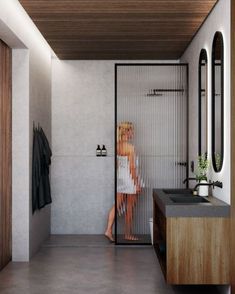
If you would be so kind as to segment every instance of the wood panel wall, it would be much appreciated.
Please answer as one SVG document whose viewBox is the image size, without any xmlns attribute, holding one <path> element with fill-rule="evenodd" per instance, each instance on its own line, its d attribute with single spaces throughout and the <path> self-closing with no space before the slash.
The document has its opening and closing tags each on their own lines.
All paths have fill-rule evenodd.
<svg viewBox="0 0 235 294">
<path fill-rule="evenodd" d="M 12 146 L 12 92 L 12 61 L 11 50 L 4 42 L 0 40 L 0 270 L 11 260 L 12 250 L 11 239 L 12 231 Z"/>
<path fill-rule="evenodd" d="M 124 0 L 63 0 L 20 0 L 20 2 L 60 59 L 95 59 L 99 60 L 106 59 L 178 59 L 183 53 L 190 41 L 214 6 L 218 0 Z"/>
<path fill-rule="evenodd" d="M 231 32 L 233 32 L 231 35 L 231 224 L 230 228 L 231 228 L 230 234 L 231 238 L 231 251 L 230 249 L 231 255 L 230 261 L 231 285 L 232 289 L 231 294 L 235 294 L 235 33 L 234 35 L 235 29 L 235 0 L 231 0 Z"/>
</svg>

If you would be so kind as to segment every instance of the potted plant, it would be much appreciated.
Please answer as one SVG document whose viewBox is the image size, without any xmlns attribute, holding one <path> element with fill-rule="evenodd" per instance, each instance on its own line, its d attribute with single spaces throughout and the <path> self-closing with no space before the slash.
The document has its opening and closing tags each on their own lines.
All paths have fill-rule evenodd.
<svg viewBox="0 0 235 294">
<path fill-rule="evenodd" d="M 207 173 L 210 165 L 210 161 L 207 158 L 207 154 L 203 154 L 205 155 L 198 156 L 196 172 L 195 171 L 196 178 L 199 182 L 203 184 L 203 183 L 206 184 L 208 179 L 207 178 Z M 199 186 L 199 190 L 198 192 L 199 196 L 203 196 L 204 197 L 208 196 L 208 190 L 209 186 L 203 185 L 201 186 Z"/>
</svg>

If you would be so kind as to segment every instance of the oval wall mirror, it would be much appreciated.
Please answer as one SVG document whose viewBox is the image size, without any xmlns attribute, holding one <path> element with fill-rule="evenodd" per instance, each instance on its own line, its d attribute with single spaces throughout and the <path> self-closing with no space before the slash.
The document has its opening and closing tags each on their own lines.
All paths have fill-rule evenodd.
<svg viewBox="0 0 235 294">
<path fill-rule="evenodd" d="M 224 123 L 223 124 L 224 116 L 224 52 L 223 37 L 221 32 L 216 32 L 213 40 L 212 51 L 212 161 L 215 172 L 219 172 L 222 168 L 223 162 L 224 147 L 223 149 L 224 142 L 223 141 L 224 129 L 223 131 Z"/>
<path fill-rule="evenodd" d="M 199 129 L 198 136 L 198 156 L 205 155 L 207 156 L 207 63 L 208 65 L 207 53 L 205 49 L 202 49 L 200 53 L 199 59 L 198 78 L 199 83 L 198 112 L 198 131 Z"/>
</svg>

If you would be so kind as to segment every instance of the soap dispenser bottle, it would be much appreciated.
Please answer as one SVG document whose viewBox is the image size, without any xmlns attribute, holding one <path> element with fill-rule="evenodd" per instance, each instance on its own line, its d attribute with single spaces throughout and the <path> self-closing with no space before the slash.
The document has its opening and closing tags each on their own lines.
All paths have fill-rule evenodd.
<svg viewBox="0 0 235 294">
<path fill-rule="evenodd" d="M 103 145 L 101 152 L 102 156 L 107 156 L 107 151 L 105 145 Z"/>
<path fill-rule="evenodd" d="M 100 157 L 101 156 L 102 156 L 100 145 L 97 145 L 96 154 L 96 156 Z"/>
</svg>

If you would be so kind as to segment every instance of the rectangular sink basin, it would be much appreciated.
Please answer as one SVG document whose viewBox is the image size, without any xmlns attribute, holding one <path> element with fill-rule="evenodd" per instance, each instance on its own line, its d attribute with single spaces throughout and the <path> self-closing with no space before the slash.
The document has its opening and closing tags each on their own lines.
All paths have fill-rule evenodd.
<svg viewBox="0 0 235 294">
<path fill-rule="evenodd" d="M 198 196 L 194 196 L 188 195 L 187 197 L 185 196 L 174 196 L 169 198 L 175 203 L 188 204 L 207 203 L 211 203 L 208 200 L 202 197 Z"/>
<path fill-rule="evenodd" d="M 178 189 L 163 189 L 163 192 L 167 194 L 192 194 L 192 191 L 189 189 L 182 189 L 176 188 Z"/>
</svg>

